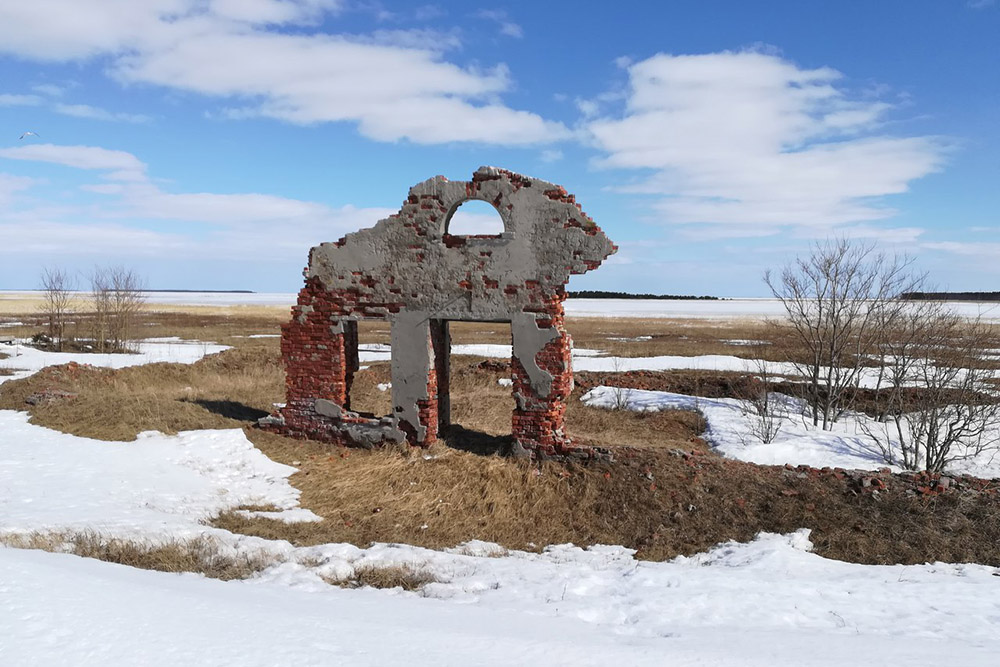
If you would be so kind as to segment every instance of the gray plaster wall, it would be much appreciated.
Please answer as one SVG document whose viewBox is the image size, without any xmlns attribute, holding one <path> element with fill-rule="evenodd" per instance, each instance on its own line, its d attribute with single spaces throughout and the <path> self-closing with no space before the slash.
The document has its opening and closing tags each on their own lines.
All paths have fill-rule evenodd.
<svg viewBox="0 0 1000 667">
<path fill-rule="evenodd" d="M 439 198 L 441 208 L 421 209 L 419 204 L 405 204 L 399 213 L 379 221 L 374 227 L 346 235 L 339 243 L 324 243 L 312 249 L 306 277 L 316 277 L 330 290 L 356 289 L 371 303 L 392 303 L 403 299 L 407 310 L 420 311 L 432 318 L 455 320 L 509 320 L 511 312 L 519 312 L 532 305 L 531 290 L 524 287 L 527 281 L 537 281 L 540 292 L 550 294 L 565 285 L 571 274 L 580 274 L 607 258 L 616 249 L 608 237 L 597 229 L 593 221 L 574 204 L 552 199 L 544 192 L 560 189 L 555 183 L 525 178 L 529 184 L 518 188 L 509 178 L 479 181 L 475 192 L 469 194 L 469 183 L 436 177 L 412 187 L 409 194 L 419 200 L 428 195 Z M 501 238 L 469 238 L 462 247 L 447 247 L 443 241 L 447 220 L 461 204 L 472 199 L 499 203 L 497 208 L 506 228 Z M 500 171 L 490 167 L 481 167 L 475 174 L 488 176 Z M 362 284 L 361 277 L 369 277 L 375 281 L 371 286 Z M 396 285 L 389 284 L 388 276 L 396 277 Z M 401 295 L 392 291 L 392 287 L 402 288 Z M 487 281 L 496 282 L 499 286 L 490 288 Z M 472 284 L 467 288 L 460 285 L 464 280 Z"/>
</svg>

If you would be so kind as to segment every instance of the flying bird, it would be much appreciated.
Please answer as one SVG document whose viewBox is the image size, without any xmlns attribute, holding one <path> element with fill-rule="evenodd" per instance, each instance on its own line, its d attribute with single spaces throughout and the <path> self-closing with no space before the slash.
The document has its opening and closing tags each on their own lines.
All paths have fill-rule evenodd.
<svg viewBox="0 0 1000 667">
<path fill-rule="evenodd" d="M 25 131 L 19 138 L 19 140 L 23 140 L 26 136 L 32 136 L 40 138 L 38 134 L 32 131 Z"/>
</svg>

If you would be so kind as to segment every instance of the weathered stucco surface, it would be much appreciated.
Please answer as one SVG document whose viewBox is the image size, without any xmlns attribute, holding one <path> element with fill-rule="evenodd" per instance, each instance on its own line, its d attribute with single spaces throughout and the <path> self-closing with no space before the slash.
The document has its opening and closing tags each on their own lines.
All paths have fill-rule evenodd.
<svg viewBox="0 0 1000 667">
<path fill-rule="evenodd" d="M 512 330 L 515 408 L 513 426 L 516 453 L 556 456 L 568 454 L 574 449 L 562 430 L 562 416 L 572 383 L 570 360 L 571 340 L 563 325 L 564 287 L 570 276 L 594 269 L 616 248 L 561 186 L 491 167 L 477 169 L 471 181 L 450 181 L 439 175 L 413 187 L 399 212 L 334 243 L 324 243 L 311 249 L 304 287 L 290 322 L 284 327 L 282 346 L 288 374 L 288 402 L 279 415 L 263 420 L 263 426 L 294 434 L 371 447 L 386 441 L 428 445 L 448 420 L 448 321 L 510 321 Z M 383 319 L 391 322 L 393 415 L 378 420 L 349 412 L 349 390 L 357 364 L 357 325 L 358 319 Z M 504 232 L 498 236 L 454 236 L 447 233 L 449 218 L 463 202 L 480 199 L 494 205 L 504 223 Z"/>
</svg>

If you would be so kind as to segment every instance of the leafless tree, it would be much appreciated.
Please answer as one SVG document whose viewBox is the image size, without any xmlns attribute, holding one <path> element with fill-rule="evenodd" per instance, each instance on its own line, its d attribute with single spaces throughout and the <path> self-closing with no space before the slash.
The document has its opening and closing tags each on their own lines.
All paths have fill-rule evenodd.
<svg viewBox="0 0 1000 667">
<path fill-rule="evenodd" d="M 769 445 L 779 434 L 786 414 L 780 398 L 774 390 L 775 377 L 768 363 L 764 358 L 764 350 L 762 345 L 754 345 L 752 357 L 748 362 L 747 369 L 752 375 L 753 381 L 746 384 L 739 397 L 743 400 L 741 412 L 749 419 L 749 435 Z"/>
<path fill-rule="evenodd" d="M 886 318 L 885 311 L 895 308 L 900 294 L 917 290 L 923 279 L 911 271 L 912 260 L 875 251 L 874 246 L 854 243 L 845 238 L 815 244 L 810 255 L 785 266 L 778 277 L 767 272 L 764 277 L 766 283 L 785 308 L 788 320 L 798 342 L 799 354 L 793 360 L 800 375 L 806 378 L 806 397 L 811 405 L 813 425 L 828 430 L 849 406 L 863 371 L 864 358 L 873 348 L 880 331 L 878 323 Z"/>
<path fill-rule="evenodd" d="M 883 367 L 871 421 L 862 422 L 863 429 L 880 449 L 886 461 L 912 470 L 943 471 L 951 464 L 1000 447 L 1000 405 L 992 382 L 994 373 L 982 359 L 992 345 L 990 329 L 979 320 L 969 322 L 937 302 L 917 302 L 898 310 L 888 322 L 879 346 Z"/>
<path fill-rule="evenodd" d="M 67 339 L 66 333 L 67 318 L 70 312 L 73 299 L 74 281 L 70 274 L 59 268 L 44 268 L 41 275 L 41 287 L 43 298 L 40 308 L 47 320 L 48 328 L 48 334 L 57 351 L 62 351 Z"/>
<path fill-rule="evenodd" d="M 130 352 L 134 351 L 135 328 L 137 316 L 145 306 L 145 298 L 143 281 L 133 270 L 120 266 L 96 267 L 90 275 L 91 291 L 91 303 L 93 311 L 93 336 L 95 343 L 95 351 L 115 353 Z"/>
</svg>

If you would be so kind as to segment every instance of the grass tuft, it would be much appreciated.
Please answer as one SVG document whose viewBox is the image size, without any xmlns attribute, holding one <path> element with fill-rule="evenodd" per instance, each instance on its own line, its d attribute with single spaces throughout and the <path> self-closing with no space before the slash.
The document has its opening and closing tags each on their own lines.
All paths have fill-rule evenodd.
<svg viewBox="0 0 1000 667">
<path fill-rule="evenodd" d="M 369 587 L 383 589 L 401 588 L 406 591 L 413 592 L 419 591 L 428 584 L 438 581 L 436 577 L 429 572 L 410 565 L 386 564 L 371 563 L 354 568 L 352 575 L 344 580 L 332 577 L 321 577 L 329 584 L 340 587 L 353 588 Z"/>
<path fill-rule="evenodd" d="M 224 580 L 245 579 L 255 575 L 275 563 L 274 558 L 263 553 L 229 553 L 213 538 L 202 536 L 185 540 L 175 540 L 159 543 L 105 536 L 92 531 L 72 532 L 56 532 L 0 535 L 0 544 L 13 548 L 36 549 L 57 553 L 67 553 L 137 568 L 165 572 L 196 572 L 211 578 Z"/>
</svg>

